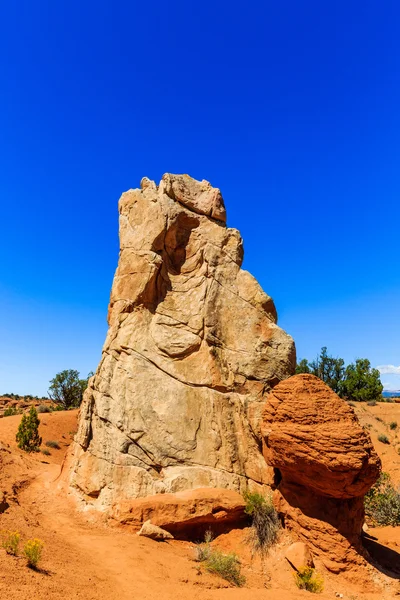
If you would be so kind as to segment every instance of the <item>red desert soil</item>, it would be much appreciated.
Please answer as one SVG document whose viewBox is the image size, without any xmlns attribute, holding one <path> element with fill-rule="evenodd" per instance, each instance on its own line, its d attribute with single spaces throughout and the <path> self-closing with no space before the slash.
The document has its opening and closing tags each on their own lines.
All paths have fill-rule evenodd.
<svg viewBox="0 0 400 600">
<path fill-rule="evenodd" d="M 76 510 L 73 499 L 67 496 L 60 482 L 60 471 L 66 450 L 76 429 L 77 411 L 40 414 L 43 449 L 46 441 L 58 441 L 60 450 L 49 448 L 50 457 L 40 453 L 28 455 L 16 448 L 15 435 L 21 416 L 0 418 L 0 493 L 5 490 L 8 507 L 0 516 L 0 530 L 20 531 L 22 540 L 38 537 L 44 541 L 45 545 L 40 571 L 29 570 L 23 557 L 11 557 L 0 547 L 0 597 L 9 600 L 70 600 L 121 600 L 137 598 L 144 600 L 219 600 L 295 600 L 307 598 L 309 594 L 296 588 L 291 569 L 284 558 L 284 550 L 292 541 L 286 532 L 262 565 L 259 559 L 252 560 L 246 538 L 248 530 L 236 530 L 218 537 L 213 543 L 223 550 L 236 552 L 242 560 L 242 571 L 247 580 L 245 588 L 235 588 L 217 576 L 206 573 L 194 560 L 194 545 L 187 542 L 172 541 L 160 543 L 112 527 Z M 333 576 L 317 566 L 324 578 L 325 589 L 320 598 L 333 598 L 340 593 L 344 599 L 389 600 L 400 594 L 399 581 L 372 567 L 347 577 Z M 388 404 L 375 407 L 357 406 L 363 424 L 370 423 L 374 444 L 384 462 L 384 468 L 399 479 L 400 455 L 394 450 L 399 436 L 380 421 L 376 421 L 376 415 L 388 422 L 400 419 L 400 405 Z M 368 531 L 377 539 L 373 542 L 380 553 L 389 552 L 384 558 L 389 564 L 395 560 L 400 561 L 400 528 L 375 528 Z M 393 441 L 390 447 L 378 442 L 376 437 L 382 428 Z"/>
</svg>

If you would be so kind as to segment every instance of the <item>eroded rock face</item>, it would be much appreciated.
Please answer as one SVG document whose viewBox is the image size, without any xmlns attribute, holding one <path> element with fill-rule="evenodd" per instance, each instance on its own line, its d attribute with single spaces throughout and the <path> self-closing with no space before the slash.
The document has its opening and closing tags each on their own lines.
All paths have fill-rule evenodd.
<svg viewBox="0 0 400 600">
<path fill-rule="evenodd" d="M 266 295 L 252 276 L 241 268 L 243 249 L 239 231 L 225 227 L 226 213 L 221 193 L 205 181 L 199 182 L 186 175 L 166 174 L 158 185 L 145 178 L 140 189 L 127 191 L 120 199 L 120 257 L 112 288 L 109 310 L 109 329 L 100 364 L 86 391 L 81 410 L 79 429 L 73 451 L 71 483 L 84 499 L 105 510 L 118 500 L 201 487 L 216 487 L 241 490 L 250 482 L 262 485 L 269 481 L 269 470 L 261 454 L 260 422 L 265 393 L 295 371 L 294 341 L 276 325 L 276 312 L 272 299 Z"/>
<path fill-rule="evenodd" d="M 263 449 L 266 462 L 275 469 L 275 482 L 274 503 L 286 526 L 311 546 L 314 553 L 321 557 L 326 567 L 336 572 L 360 562 L 361 544 L 361 532 L 364 519 L 363 497 L 379 476 L 381 465 L 368 433 L 362 429 L 352 408 L 319 379 L 312 375 L 304 374 L 294 376 L 278 384 L 268 396 L 263 415 L 262 431 L 263 437 Z"/>
<path fill-rule="evenodd" d="M 245 510 L 245 503 L 242 495 L 232 490 L 213 488 L 199 488 L 170 494 L 159 494 L 120 502 L 113 506 L 112 518 L 118 523 L 136 530 L 140 528 L 143 523 L 149 520 L 154 524 L 170 532 L 177 538 L 181 539 L 200 540 L 204 539 L 206 531 L 211 530 L 215 536 L 228 531 L 233 527 L 242 526 L 249 522 Z"/>
</svg>

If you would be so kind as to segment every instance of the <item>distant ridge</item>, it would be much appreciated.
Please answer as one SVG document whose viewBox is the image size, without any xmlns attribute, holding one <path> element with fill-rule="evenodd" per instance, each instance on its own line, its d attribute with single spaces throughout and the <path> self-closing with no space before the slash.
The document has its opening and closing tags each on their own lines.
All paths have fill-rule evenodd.
<svg viewBox="0 0 400 600">
<path fill-rule="evenodd" d="M 382 394 L 383 397 L 400 397 L 400 390 L 397 390 L 393 391 L 383 391 Z"/>
</svg>

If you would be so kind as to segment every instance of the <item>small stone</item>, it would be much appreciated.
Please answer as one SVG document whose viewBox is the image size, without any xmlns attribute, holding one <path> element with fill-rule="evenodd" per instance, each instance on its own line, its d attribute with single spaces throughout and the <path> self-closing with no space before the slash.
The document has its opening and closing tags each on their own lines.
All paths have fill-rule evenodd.
<svg viewBox="0 0 400 600">
<path fill-rule="evenodd" d="M 285 553 L 285 557 L 291 566 L 297 571 L 304 567 L 314 567 L 312 555 L 309 548 L 305 543 L 301 542 L 297 542 L 289 546 Z"/>
<path fill-rule="evenodd" d="M 145 521 L 137 535 L 147 537 L 154 540 L 159 541 L 163 541 L 169 539 L 174 539 L 173 535 L 167 531 L 157 526 L 152 524 L 150 520 Z"/>
</svg>

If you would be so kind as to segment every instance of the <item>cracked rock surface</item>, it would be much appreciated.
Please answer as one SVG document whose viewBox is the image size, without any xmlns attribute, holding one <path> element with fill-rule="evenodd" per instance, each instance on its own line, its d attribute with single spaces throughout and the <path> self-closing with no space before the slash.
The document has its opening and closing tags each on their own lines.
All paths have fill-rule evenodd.
<svg viewBox="0 0 400 600">
<path fill-rule="evenodd" d="M 261 485 L 270 482 L 270 470 L 262 457 L 260 425 L 265 396 L 277 383 L 293 374 L 295 367 L 295 350 L 292 338 L 277 326 L 275 304 L 249 273 L 241 269 L 243 254 L 242 240 L 237 230 L 226 227 L 226 212 L 220 191 L 205 181 L 199 182 L 186 175 L 165 174 L 158 185 L 144 177 L 141 188 L 124 193 L 119 202 L 120 224 L 120 257 L 112 288 L 108 316 L 109 328 L 100 363 L 86 391 L 81 409 L 79 426 L 71 459 L 71 484 L 85 501 L 106 510 L 118 500 L 196 488 L 215 487 L 242 491 L 249 481 Z"/>
</svg>

